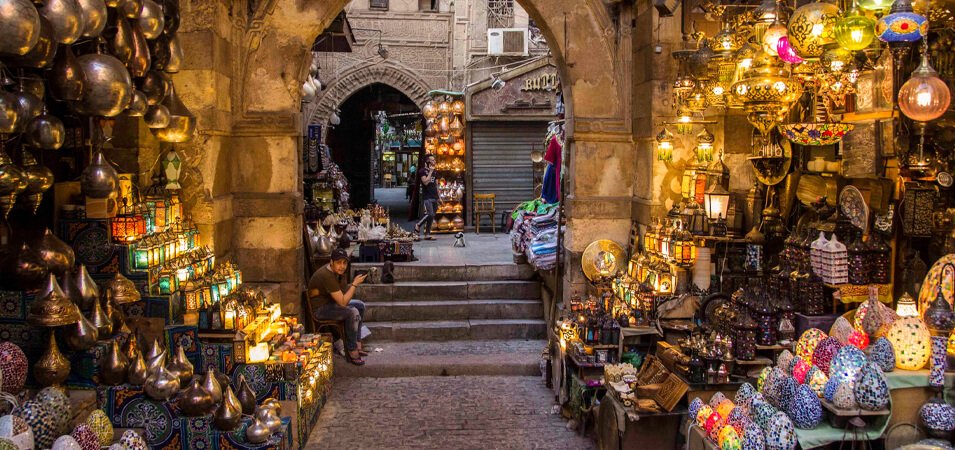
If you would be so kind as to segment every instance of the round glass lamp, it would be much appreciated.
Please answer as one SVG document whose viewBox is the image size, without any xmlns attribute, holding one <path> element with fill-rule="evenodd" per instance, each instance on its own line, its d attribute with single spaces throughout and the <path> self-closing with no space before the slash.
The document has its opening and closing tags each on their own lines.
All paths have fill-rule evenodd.
<svg viewBox="0 0 955 450">
<path fill-rule="evenodd" d="M 871 44 L 875 37 L 875 21 L 865 15 L 856 7 L 854 7 L 836 21 L 834 34 L 836 41 L 842 48 L 852 51 L 858 51 L 866 48 Z"/>
<path fill-rule="evenodd" d="M 884 16 L 877 22 L 875 29 L 875 35 L 881 40 L 890 44 L 902 44 L 920 41 L 928 32 L 929 24 L 927 18 L 914 12 L 910 0 L 897 0 L 892 4 L 891 13 Z"/>
<path fill-rule="evenodd" d="M 891 8 L 892 4 L 892 0 L 859 0 L 857 4 L 858 7 L 864 10 L 879 13 L 883 13 L 887 11 Z"/>
<path fill-rule="evenodd" d="M 777 55 L 777 43 L 780 38 L 788 35 L 787 27 L 775 19 L 763 35 L 762 43 L 764 51 L 769 54 L 775 56 Z"/>
<path fill-rule="evenodd" d="M 927 53 L 923 51 L 920 65 L 912 74 L 910 78 L 902 85 L 898 95 L 898 103 L 901 110 L 910 119 L 921 122 L 927 122 L 938 118 L 948 109 L 951 99 L 951 93 L 945 82 L 939 78 L 938 74 L 930 65 Z"/>
<path fill-rule="evenodd" d="M 821 56 L 826 46 L 835 43 L 834 31 L 836 22 L 840 14 L 839 8 L 834 4 L 819 2 L 814 2 L 801 6 L 795 10 L 788 24 L 788 35 L 790 42 L 799 55 L 804 58 L 815 58 Z"/>
<path fill-rule="evenodd" d="M 928 329 L 919 317 L 907 317 L 895 321 L 886 336 L 894 348 L 897 367 L 904 370 L 919 370 L 930 360 L 931 336 Z"/>
</svg>

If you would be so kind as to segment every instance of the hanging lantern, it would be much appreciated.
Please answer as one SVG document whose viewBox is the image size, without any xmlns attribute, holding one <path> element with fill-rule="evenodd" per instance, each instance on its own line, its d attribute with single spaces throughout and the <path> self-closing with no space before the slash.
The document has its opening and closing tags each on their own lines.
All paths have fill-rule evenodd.
<svg viewBox="0 0 955 450">
<path fill-rule="evenodd" d="M 910 78 L 904 83 L 899 91 L 898 98 L 899 107 L 906 116 L 915 121 L 924 122 L 934 120 L 943 115 L 948 108 L 951 100 L 951 93 L 945 82 L 939 78 L 938 74 L 930 65 L 927 51 L 923 50 L 920 65 L 912 74 Z"/>
<path fill-rule="evenodd" d="M 857 4 L 859 8 L 860 8 L 866 11 L 871 11 L 876 13 L 881 14 L 887 11 L 891 8 L 892 4 L 892 0 L 858 0 Z"/>
<path fill-rule="evenodd" d="M 784 36 L 777 41 L 777 54 L 783 61 L 792 64 L 799 64 L 805 61 L 797 54 L 788 37 Z"/>
<path fill-rule="evenodd" d="M 890 14 L 883 16 L 877 23 L 875 27 L 875 35 L 881 40 L 888 43 L 892 46 L 904 45 L 913 42 L 917 42 L 927 35 L 929 26 L 928 20 L 923 16 L 915 13 L 910 0 L 895 0 L 892 5 Z"/>
<path fill-rule="evenodd" d="M 453 120 L 451 121 L 449 130 L 451 135 L 457 137 L 461 137 L 463 133 L 464 129 L 463 123 L 458 115 L 455 115 Z"/>
<path fill-rule="evenodd" d="M 901 296 L 897 302 L 896 313 L 900 318 L 911 317 L 919 317 L 917 305 L 913 297 L 906 292 Z"/>
<path fill-rule="evenodd" d="M 705 199 L 704 203 L 706 212 L 708 217 L 711 221 L 715 221 L 726 218 L 729 204 L 730 194 L 720 183 L 713 183 L 704 195 Z"/>
<path fill-rule="evenodd" d="M 120 208 L 116 216 L 110 220 L 111 235 L 114 242 L 121 243 L 126 243 L 137 239 L 135 218 L 133 212 L 124 199 L 123 205 Z"/>
<path fill-rule="evenodd" d="M 837 42 L 842 48 L 852 51 L 858 51 L 866 48 L 871 44 L 875 37 L 875 21 L 862 13 L 857 7 L 853 7 L 837 20 L 834 33 L 835 38 Z"/>
<path fill-rule="evenodd" d="M 768 54 L 775 56 L 777 55 L 777 44 L 779 39 L 788 35 L 788 31 L 786 26 L 778 21 L 778 19 L 773 21 L 764 34 L 762 40 L 762 46 L 764 51 Z"/>
<path fill-rule="evenodd" d="M 664 162 L 672 162 L 673 154 L 673 148 L 674 136 L 665 126 L 656 137 L 657 145 L 657 159 Z"/>
<path fill-rule="evenodd" d="M 701 132 L 696 136 L 697 140 L 696 155 L 697 160 L 701 163 L 709 162 L 713 160 L 713 145 L 715 138 L 713 134 L 704 126 Z"/>
<path fill-rule="evenodd" d="M 696 260 L 696 245 L 695 240 L 692 234 L 684 228 L 682 221 L 677 220 L 675 230 L 671 238 L 672 257 L 675 263 L 680 266 L 685 268 L 692 267 Z"/>
<path fill-rule="evenodd" d="M 742 46 L 745 41 L 740 34 L 736 30 L 732 23 L 728 21 L 723 21 L 721 30 L 713 37 L 711 47 L 716 53 L 725 57 L 731 57 Z"/>
<path fill-rule="evenodd" d="M 451 112 L 456 115 L 462 115 L 465 111 L 465 103 L 461 100 L 454 100 L 451 104 Z"/>
<path fill-rule="evenodd" d="M 820 62 L 825 70 L 831 73 L 836 74 L 842 73 L 849 65 L 853 60 L 853 56 L 851 52 L 845 49 L 839 47 L 835 47 L 825 51 L 820 61 Z"/>
<path fill-rule="evenodd" d="M 695 198 L 696 176 L 696 166 L 692 164 L 688 163 L 686 168 L 684 170 L 681 179 L 681 195 L 683 199 L 688 200 Z"/>
<path fill-rule="evenodd" d="M 706 100 L 707 96 L 707 92 L 703 82 L 700 80 L 686 98 L 684 104 L 689 112 L 702 112 L 706 110 L 707 104 Z"/>
<path fill-rule="evenodd" d="M 801 6 L 795 10 L 788 24 L 788 37 L 790 42 L 800 56 L 804 58 L 813 58 L 821 56 L 825 47 L 835 43 L 834 31 L 836 21 L 839 17 L 839 7 L 833 4 L 821 2 L 814 2 Z"/>
<path fill-rule="evenodd" d="M 687 106 L 682 106 L 677 109 L 676 127 L 678 134 L 685 135 L 690 133 L 693 127 L 693 113 Z"/>
<path fill-rule="evenodd" d="M 437 109 L 433 100 L 429 100 L 423 105 L 422 110 L 422 115 L 427 119 L 432 120 L 437 117 Z"/>
</svg>

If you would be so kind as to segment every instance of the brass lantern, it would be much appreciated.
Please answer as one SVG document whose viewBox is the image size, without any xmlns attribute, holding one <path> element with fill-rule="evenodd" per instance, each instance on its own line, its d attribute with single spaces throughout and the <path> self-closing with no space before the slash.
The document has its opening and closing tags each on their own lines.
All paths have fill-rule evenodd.
<svg viewBox="0 0 955 450">
<path fill-rule="evenodd" d="M 137 226 L 134 211 L 127 203 L 124 197 L 123 204 L 115 217 L 110 220 L 111 235 L 114 242 L 121 243 L 127 243 L 138 239 Z"/>
<path fill-rule="evenodd" d="M 672 254 L 672 258 L 676 264 L 684 268 L 692 266 L 696 260 L 696 244 L 695 239 L 691 233 L 684 228 L 682 222 L 678 221 L 671 238 Z"/>
<path fill-rule="evenodd" d="M 152 232 L 157 233 L 163 231 L 168 224 L 167 217 L 168 202 L 165 184 L 162 180 L 160 175 L 156 174 L 152 177 L 152 184 L 145 190 L 145 199 L 146 205 L 153 220 L 153 228 Z"/>
<path fill-rule="evenodd" d="M 672 162 L 674 145 L 674 136 L 665 126 L 656 137 L 657 145 L 657 159 L 664 162 Z"/>
<path fill-rule="evenodd" d="M 782 120 L 783 116 L 800 96 L 802 92 L 798 81 L 790 78 L 790 72 L 779 59 L 770 56 L 764 52 L 759 51 L 754 59 L 754 67 L 747 71 L 742 79 L 731 86 L 731 95 L 741 102 L 748 113 L 747 118 L 752 125 L 759 130 L 763 137 L 768 137 L 771 129 Z"/>
<path fill-rule="evenodd" d="M 704 126 L 701 132 L 697 134 L 696 160 L 702 163 L 713 161 L 713 153 L 715 136 Z"/>
</svg>

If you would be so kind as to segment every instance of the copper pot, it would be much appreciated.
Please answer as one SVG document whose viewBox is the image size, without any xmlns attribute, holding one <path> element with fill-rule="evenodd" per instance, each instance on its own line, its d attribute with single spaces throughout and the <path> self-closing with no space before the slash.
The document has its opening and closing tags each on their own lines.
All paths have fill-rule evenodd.
<svg viewBox="0 0 955 450">
<path fill-rule="evenodd" d="M 184 416 L 191 417 L 203 416 L 213 409 L 215 405 L 212 395 L 205 389 L 200 384 L 198 379 L 193 379 L 189 386 L 179 394 L 178 407 Z"/>
<path fill-rule="evenodd" d="M 178 377 L 167 370 L 164 366 L 160 365 L 148 376 L 144 386 L 144 390 L 149 397 L 153 399 L 163 401 L 167 400 L 173 396 L 178 392 L 180 386 Z"/>
<path fill-rule="evenodd" d="M 248 441 L 253 444 L 259 444 L 267 441 L 272 433 L 268 426 L 256 418 L 248 427 L 245 434 Z"/>
<path fill-rule="evenodd" d="M 82 34 L 84 30 L 80 7 L 76 0 L 45 0 L 43 6 L 38 8 L 40 14 L 48 20 L 53 27 L 56 42 L 64 44 L 71 44 L 77 40 Z"/>
<path fill-rule="evenodd" d="M 236 429 L 241 421 L 242 417 L 242 408 L 240 403 L 230 386 L 226 386 L 223 396 L 223 401 L 216 410 L 213 416 L 213 423 L 218 430 L 225 431 L 232 431 Z"/>
<path fill-rule="evenodd" d="M 244 375 L 239 374 L 238 391 L 237 397 L 242 408 L 242 414 L 251 415 L 255 412 L 257 399 L 255 393 L 247 382 Z"/>
<path fill-rule="evenodd" d="M 218 404 L 222 399 L 222 388 L 215 374 L 213 367 L 209 367 L 205 376 L 202 381 L 202 385 L 211 395 L 215 403 Z"/>
<path fill-rule="evenodd" d="M 110 349 L 102 361 L 99 368 L 100 380 L 107 385 L 115 386 L 124 383 L 126 376 L 129 362 L 125 355 L 121 352 L 118 341 L 113 340 Z"/>
<path fill-rule="evenodd" d="M 62 101 L 76 101 L 82 99 L 83 94 L 85 87 L 85 79 L 81 68 L 70 46 L 64 46 L 58 50 L 50 75 L 50 86 L 53 97 Z"/>
<path fill-rule="evenodd" d="M 35 117 L 28 123 L 24 132 L 25 143 L 36 148 L 47 150 L 57 150 L 64 144 L 66 131 L 63 123 L 59 118 L 45 113 Z"/>
<path fill-rule="evenodd" d="M 150 57 L 149 47 L 138 22 L 132 24 L 133 53 L 130 59 L 127 63 L 128 68 L 133 77 L 138 78 L 142 77 L 149 70 L 151 58 Z"/>
<path fill-rule="evenodd" d="M 137 20 L 146 39 L 155 39 L 161 35 L 164 29 L 164 13 L 161 6 L 153 0 L 143 0 L 142 13 Z"/>
<path fill-rule="evenodd" d="M 108 12 L 106 4 L 103 0 L 77 0 L 77 3 L 80 8 L 81 22 L 83 26 L 82 36 L 90 38 L 98 37 L 104 29 L 107 21 Z"/>
<path fill-rule="evenodd" d="M 8 57 L 7 61 L 10 65 L 14 66 L 36 68 L 44 68 L 51 65 L 57 51 L 57 42 L 53 25 L 44 17 L 40 17 L 39 36 L 36 43 L 28 52 L 21 56 Z"/>
<path fill-rule="evenodd" d="M 127 370 L 127 379 L 130 384 L 137 386 L 144 384 L 148 376 L 146 363 L 138 349 L 136 349 L 134 353 L 134 357 L 130 359 L 130 363 Z"/>
<path fill-rule="evenodd" d="M 0 37 L 0 53 L 12 55 L 24 55 L 37 44 L 40 34 L 40 15 L 30 0 L 0 0 Z"/>
<path fill-rule="evenodd" d="M 55 335 L 51 329 L 49 340 L 49 345 L 47 350 L 41 358 L 34 364 L 33 369 L 34 379 L 42 386 L 58 385 L 63 383 L 69 375 L 70 371 L 70 363 L 60 351 L 56 341 Z"/>
<path fill-rule="evenodd" d="M 70 325 L 64 328 L 65 339 L 67 344 L 71 349 L 80 351 L 92 348 L 96 343 L 98 338 L 98 334 L 95 326 L 84 316 L 80 313 L 77 306 L 77 313 L 80 317 L 74 325 Z"/>
<path fill-rule="evenodd" d="M 94 155 L 90 165 L 85 168 L 81 174 L 80 180 L 82 191 L 85 195 L 91 198 L 107 198 L 117 189 L 118 183 L 118 176 L 115 169 L 107 162 L 105 157 L 101 151 L 97 151 Z"/>
<path fill-rule="evenodd" d="M 181 386 L 187 383 L 193 378 L 194 372 L 194 366 L 188 359 L 185 354 L 184 349 L 181 345 L 178 345 L 176 354 L 170 363 L 167 368 L 179 377 Z"/>
<path fill-rule="evenodd" d="M 112 117 L 121 113 L 129 103 L 132 92 L 132 81 L 128 72 L 122 62 L 110 55 L 96 53 L 84 55 L 77 58 L 86 82 L 86 88 L 82 100 L 73 104 L 80 112 L 89 115 Z"/>
</svg>

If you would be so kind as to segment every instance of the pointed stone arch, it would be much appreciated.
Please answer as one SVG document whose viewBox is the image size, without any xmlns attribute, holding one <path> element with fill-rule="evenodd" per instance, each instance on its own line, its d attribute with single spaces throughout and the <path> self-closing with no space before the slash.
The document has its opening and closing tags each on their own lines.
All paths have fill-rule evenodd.
<svg viewBox="0 0 955 450">
<path fill-rule="evenodd" d="M 384 84 L 396 89 L 406 96 L 420 107 L 427 101 L 428 86 L 426 82 L 405 67 L 390 62 L 351 68 L 330 82 L 317 101 L 315 107 L 311 109 L 304 123 L 313 124 L 326 124 L 332 112 L 358 91 L 370 85 L 377 83 Z"/>
</svg>

